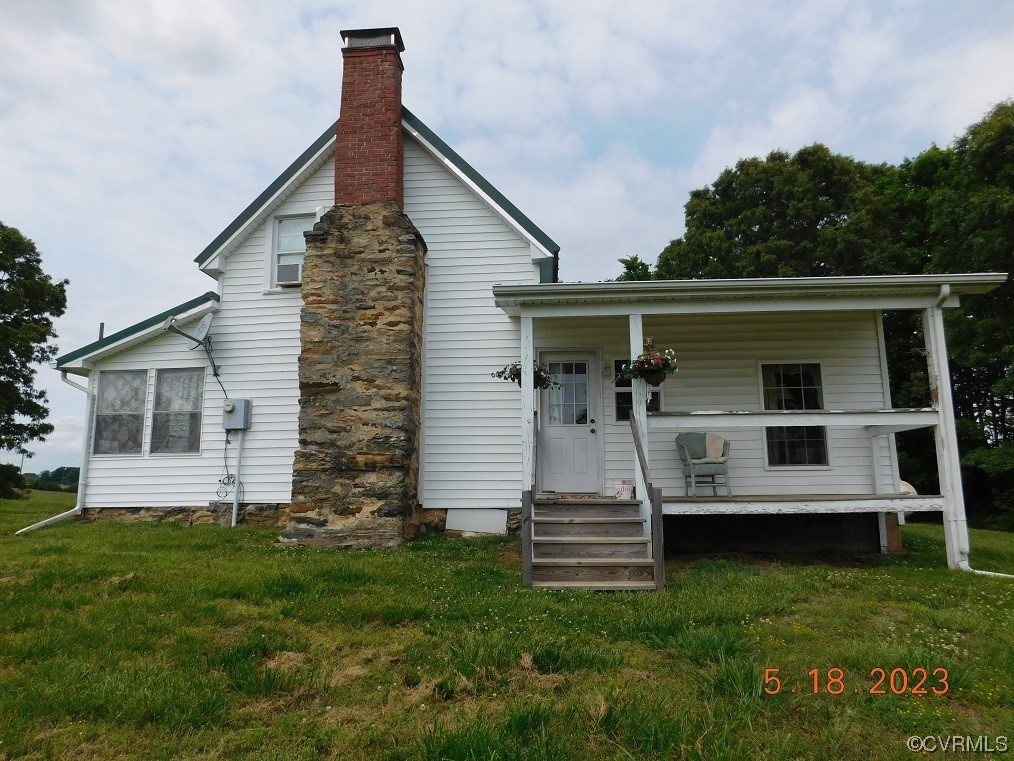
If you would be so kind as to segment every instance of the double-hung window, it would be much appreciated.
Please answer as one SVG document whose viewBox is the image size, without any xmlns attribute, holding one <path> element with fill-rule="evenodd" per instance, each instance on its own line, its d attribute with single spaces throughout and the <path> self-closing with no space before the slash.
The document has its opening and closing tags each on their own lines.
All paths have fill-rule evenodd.
<svg viewBox="0 0 1014 761">
<path fill-rule="evenodd" d="M 628 360 L 614 360 L 614 377 L 616 422 L 629 421 L 633 405 L 632 380 L 622 375 L 622 367 Z M 648 387 L 647 412 L 658 412 L 661 408 L 661 389 L 657 387 Z"/>
<path fill-rule="evenodd" d="M 150 452 L 156 454 L 196 453 L 200 451 L 200 441 L 205 370 L 201 368 L 189 369 L 162 369 L 157 371 L 154 404 L 152 418 Z"/>
<path fill-rule="evenodd" d="M 94 454 L 140 454 L 142 449 L 147 383 L 147 370 L 132 371 L 108 371 L 100 373 L 98 385 L 98 394 L 95 419 Z"/>
<path fill-rule="evenodd" d="M 818 363 L 761 364 L 764 405 L 765 410 L 818 410 L 823 408 L 823 397 L 820 367 Z M 826 438 L 826 429 L 821 426 L 787 426 L 766 428 L 767 457 L 769 466 L 825 466 L 829 465 Z"/>
<path fill-rule="evenodd" d="M 272 286 L 297 286 L 301 284 L 303 263 L 306 250 L 304 232 L 311 229 L 315 221 L 315 216 L 276 218 L 274 228 Z"/>
</svg>

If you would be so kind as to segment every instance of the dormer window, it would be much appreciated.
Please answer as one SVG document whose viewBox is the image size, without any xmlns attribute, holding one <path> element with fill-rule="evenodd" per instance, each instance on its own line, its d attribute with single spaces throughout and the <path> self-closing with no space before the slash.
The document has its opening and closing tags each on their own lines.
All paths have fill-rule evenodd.
<svg viewBox="0 0 1014 761">
<path fill-rule="evenodd" d="M 279 218 L 275 220 L 274 233 L 274 250 L 273 285 L 281 287 L 294 287 L 301 285 L 303 260 L 305 253 L 305 241 L 303 233 L 311 229 L 315 221 L 315 216 L 306 216 Z"/>
</svg>

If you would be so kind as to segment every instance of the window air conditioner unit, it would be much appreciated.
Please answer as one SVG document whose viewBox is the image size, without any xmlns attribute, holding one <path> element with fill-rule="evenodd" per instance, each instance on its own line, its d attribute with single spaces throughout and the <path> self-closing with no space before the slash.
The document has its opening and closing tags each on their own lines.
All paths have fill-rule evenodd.
<svg viewBox="0 0 1014 761">
<path fill-rule="evenodd" d="M 280 287 L 297 287 L 301 285 L 302 266 L 298 263 L 290 264 L 278 265 L 276 275 L 276 285 Z"/>
</svg>

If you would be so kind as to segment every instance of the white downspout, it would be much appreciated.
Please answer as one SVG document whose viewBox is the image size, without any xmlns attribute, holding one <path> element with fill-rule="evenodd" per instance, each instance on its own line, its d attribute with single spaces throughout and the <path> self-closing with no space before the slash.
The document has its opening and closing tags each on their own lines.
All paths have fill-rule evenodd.
<svg viewBox="0 0 1014 761">
<path fill-rule="evenodd" d="M 34 530 L 43 528 L 69 518 L 77 516 L 83 512 L 87 487 L 88 464 L 90 459 L 91 443 L 94 427 L 94 403 L 95 397 L 88 388 L 70 380 L 65 372 L 61 372 L 61 381 L 87 394 L 86 414 L 86 421 L 82 462 L 79 472 L 79 480 L 75 507 L 70 510 L 16 531 L 14 535 L 20 535 Z"/>
<path fill-rule="evenodd" d="M 960 570 L 982 575 L 1005 578 L 1014 578 L 1014 575 L 997 572 L 986 571 L 977 569 L 971 567 L 968 561 L 958 561 L 956 567 Z"/>
</svg>

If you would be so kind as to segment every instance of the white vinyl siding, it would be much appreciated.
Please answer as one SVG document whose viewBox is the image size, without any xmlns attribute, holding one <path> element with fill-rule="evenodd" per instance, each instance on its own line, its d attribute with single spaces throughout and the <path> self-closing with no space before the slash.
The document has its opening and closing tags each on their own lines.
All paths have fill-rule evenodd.
<svg viewBox="0 0 1014 761">
<path fill-rule="evenodd" d="M 405 145 L 406 210 L 428 244 L 427 267 L 424 437 L 421 486 L 428 507 L 505 507 L 518 505 L 520 490 L 520 403 L 517 386 L 489 378 L 489 373 L 521 355 L 518 325 L 493 305 L 491 290 L 493 283 L 536 283 L 539 277 L 528 246 L 501 218 L 408 136 Z M 215 358 L 229 397 L 252 399 L 252 426 L 244 437 L 243 502 L 289 503 L 291 496 L 292 464 L 298 444 L 298 377 L 300 289 L 265 289 L 271 277 L 274 219 L 316 216 L 319 209 L 334 205 L 333 153 L 318 170 L 296 188 L 222 261 L 221 304 L 211 329 Z M 221 425 L 223 393 L 208 370 L 204 389 L 200 454 L 92 458 L 86 506 L 200 506 L 217 499 L 226 437 Z M 98 370 L 208 367 L 203 351 L 188 351 L 191 341 L 164 333 L 150 341 L 96 364 Z M 147 378 L 147 410 L 154 404 L 155 372 Z M 236 436 L 228 447 L 229 469 L 235 468 Z M 142 435 L 147 455 L 151 414 Z"/>
<path fill-rule="evenodd" d="M 251 398 L 253 427 L 244 434 L 243 502 L 288 503 L 291 499 L 292 464 L 298 444 L 298 394 L 299 316 L 302 303 L 300 288 L 265 293 L 265 267 L 270 265 L 273 216 L 304 216 L 313 221 L 317 207 L 333 205 L 333 161 L 326 162 L 242 242 L 223 264 L 224 273 L 220 282 L 221 308 L 215 315 L 210 333 L 222 383 L 231 398 Z M 92 458 L 86 501 L 88 507 L 175 506 L 199 506 L 218 499 L 226 437 L 222 425 L 223 391 L 207 369 L 201 413 L 201 454 L 164 454 L 141 458 Z M 98 364 L 97 369 L 209 368 L 203 350 L 188 351 L 193 343 L 177 335 L 164 334 Z M 233 433 L 228 450 L 228 468 L 234 471 L 237 442 Z M 155 373 L 149 373 L 147 402 L 148 410 L 154 405 Z M 146 454 L 151 436 L 150 419 L 144 433 Z"/>
<path fill-rule="evenodd" d="M 427 243 L 423 431 L 420 500 L 426 508 L 504 508 L 519 505 L 521 487 L 520 394 L 517 385 L 489 377 L 491 373 L 520 358 L 520 332 L 517 320 L 512 320 L 493 304 L 493 283 L 538 283 L 538 270 L 532 262 L 530 247 L 486 204 L 414 141 L 405 141 L 406 211 Z"/>
<path fill-rule="evenodd" d="M 656 347 L 676 349 L 679 371 L 662 384 L 664 411 L 733 410 L 762 410 L 763 401 L 758 379 L 758 364 L 771 360 L 809 362 L 817 360 L 822 365 L 824 408 L 840 410 L 880 409 L 888 405 L 881 371 L 875 312 L 791 313 L 668 316 L 645 316 L 643 334 L 654 337 Z M 767 467 L 765 460 L 766 439 L 763 428 L 715 431 L 731 441 L 730 472 L 733 494 L 874 494 L 873 459 L 869 437 L 859 428 L 828 427 L 827 431 L 830 468 Z M 628 324 L 625 317 L 534 321 L 537 351 L 569 347 L 600 347 L 604 363 L 629 358 Z M 633 455 L 629 422 L 615 420 L 613 377 L 603 378 L 604 487 L 609 492 L 615 480 L 633 478 Z M 668 496 L 685 494 L 674 441 L 676 432 L 652 431 L 649 436 L 649 455 L 652 480 Z M 891 454 L 886 437 L 874 442 L 880 492 L 896 491 Z M 686 430 L 708 430 L 704 425 Z"/>
</svg>

